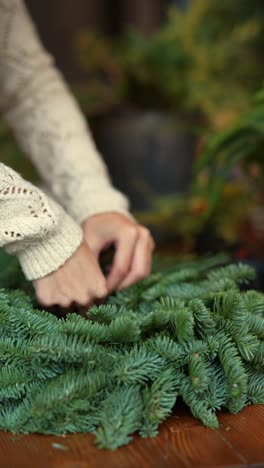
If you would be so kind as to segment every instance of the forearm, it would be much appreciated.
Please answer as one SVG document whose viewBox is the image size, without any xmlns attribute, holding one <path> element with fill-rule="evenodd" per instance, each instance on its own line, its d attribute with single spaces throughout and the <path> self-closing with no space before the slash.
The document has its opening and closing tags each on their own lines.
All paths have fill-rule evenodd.
<svg viewBox="0 0 264 468">
<path fill-rule="evenodd" d="M 8 13 L 13 27 L 9 29 L 9 39 L 0 51 L 0 65 L 3 72 L 0 82 L 0 103 L 5 117 L 12 128 L 21 146 L 30 157 L 39 171 L 44 181 L 57 199 L 78 222 L 82 222 L 86 218 L 93 214 L 108 211 L 116 211 L 127 214 L 128 206 L 126 198 L 119 192 L 112 187 L 105 165 L 97 150 L 85 121 L 76 103 L 59 72 L 54 66 L 52 59 L 43 49 L 22 2 L 18 0 L 10 0 L 9 4 L 5 0 L 0 0 L 0 27 L 6 20 L 3 4 L 9 5 L 10 11 L 12 7 L 16 10 Z"/>
<path fill-rule="evenodd" d="M 42 192 L 11 169 L 0 162 L 0 246 L 5 248 L 7 252 L 18 256 L 26 277 L 31 280 L 45 276 L 60 267 L 75 251 L 82 242 L 82 232 L 79 226 L 52 200 L 45 196 Z"/>
</svg>

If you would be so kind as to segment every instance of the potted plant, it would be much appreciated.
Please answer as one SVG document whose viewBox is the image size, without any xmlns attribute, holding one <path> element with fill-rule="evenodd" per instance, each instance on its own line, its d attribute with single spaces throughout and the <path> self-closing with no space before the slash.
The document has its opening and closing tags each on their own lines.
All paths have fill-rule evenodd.
<svg viewBox="0 0 264 468">
<path fill-rule="evenodd" d="M 182 68 L 187 57 L 181 47 L 170 47 L 167 51 L 167 57 L 164 56 L 165 43 L 169 40 L 163 37 L 161 32 L 151 39 L 146 39 L 138 33 L 130 31 L 118 44 L 109 44 L 109 42 L 90 33 L 82 33 L 79 38 L 80 59 L 84 69 L 88 71 L 90 77 L 86 85 L 76 91 L 87 114 L 98 146 L 105 158 L 115 184 L 129 195 L 134 210 L 148 209 L 153 193 L 163 193 L 185 190 L 190 180 L 192 163 L 196 142 L 193 126 L 195 116 L 179 105 L 183 101 L 184 78 L 174 74 L 174 70 Z M 173 116 L 169 108 L 172 95 L 178 104 L 178 110 Z M 167 90 L 170 82 L 171 89 Z"/>
<path fill-rule="evenodd" d="M 264 248 L 264 193 L 263 189 L 264 177 L 264 93 L 262 89 L 255 97 L 250 108 L 238 118 L 237 122 L 225 130 L 217 133 L 211 137 L 196 162 L 195 171 L 191 186 L 185 194 L 154 198 L 152 209 L 143 214 L 138 213 L 140 220 L 154 226 L 162 224 L 167 227 L 187 250 L 201 246 L 206 249 L 213 250 L 222 247 L 246 246 L 246 250 L 239 248 L 239 254 L 263 256 Z"/>
<path fill-rule="evenodd" d="M 263 257 L 264 247 L 264 192 L 263 188 L 264 178 L 264 161 L 263 157 L 264 149 L 264 88 L 254 98 L 251 106 L 237 121 L 234 125 L 211 138 L 197 165 L 197 170 L 201 173 L 209 170 L 208 189 L 211 193 L 210 202 L 206 216 L 209 220 L 218 209 L 219 204 L 223 198 L 224 188 L 226 181 L 233 169 L 237 168 L 236 179 L 242 184 L 246 193 L 245 200 L 238 199 L 240 214 L 238 218 L 239 222 L 234 223 L 236 237 L 246 244 L 249 252 Z M 230 217 L 229 224 L 231 225 L 234 220 Z M 236 213 L 235 206 L 232 213 Z"/>
</svg>

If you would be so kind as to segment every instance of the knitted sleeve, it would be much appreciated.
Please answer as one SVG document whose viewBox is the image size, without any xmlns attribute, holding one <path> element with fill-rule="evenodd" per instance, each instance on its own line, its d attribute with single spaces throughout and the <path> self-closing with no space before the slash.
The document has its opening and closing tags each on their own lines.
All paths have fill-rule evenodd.
<svg viewBox="0 0 264 468">
<path fill-rule="evenodd" d="M 28 13 L 22 0 L 0 0 L 0 106 L 8 123 L 12 128 L 20 145 L 33 161 L 46 185 L 58 201 L 76 221 L 81 222 L 88 217 L 94 214 L 107 211 L 116 211 L 127 214 L 128 206 L 127 199 L 112 186 L 104 163 L 96 148 L 86 122 L 60 73 L 53 64 L 53 59 L 43 48 Z"/>
<path fill-rule="evenodd" d="M 4 247 L 7 252 L 18 256 L 23 270 L 27 278 L 31 280 L 45 276 L 60 267 L 74 252 L 82 242 L 82 231 L 79 225 L 71 219 L 57 203 L 45 196 L 40 190 L 30 183 L 25 181 L 21 176 L 0 162 L 0 247 Z"/>
</svg>

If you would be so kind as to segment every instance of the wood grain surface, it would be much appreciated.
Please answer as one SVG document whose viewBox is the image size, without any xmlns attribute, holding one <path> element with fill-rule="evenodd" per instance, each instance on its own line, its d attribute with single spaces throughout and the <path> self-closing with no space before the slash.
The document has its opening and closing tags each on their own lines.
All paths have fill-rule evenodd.
<svg viewBox="0 0 264 468">
<path fill-rule="evenodd" d="M 76 435 L 61 437 L 38 435 L 14 435 L 0 431 L 0 466 L 6 468 L 26 467 L 41 468 L 91 468 L 176 468 L 195 467 L 199 468 L 264 467 L 264 406 L 254 406 L 248 407 L 235 416 L 223 412 L 219 413 L 220 428 L 216 431 L 206 428 L 190 414 L 189 410 L 184 405 L 177 405 L 173 414 L 161 427 L 159 435 L 155 438 L 142 439 L 136 435 L 132 443 L 115 451 L 98 450 L 93 443 L 93 435 Z"/>
</svg>

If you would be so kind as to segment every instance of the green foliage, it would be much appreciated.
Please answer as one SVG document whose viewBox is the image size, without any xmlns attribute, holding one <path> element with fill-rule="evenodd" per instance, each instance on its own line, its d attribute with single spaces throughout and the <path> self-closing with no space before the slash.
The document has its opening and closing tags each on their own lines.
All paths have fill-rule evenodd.
<svg viewBox="0 0 264 468">
<path fill-rule="evenodd" d="M 14 259 L 1 252 L 0 297 L 0 428 L 14 432 L 54 434 L 93 432 L 98 447 L 113 449 L 128 443 L 137 430 L 142 437 L 156 436 L 160 423 L 171 414 L 178 396 L 188 405 L 193 415 L 210 428 L 218 427 L 216 411 L 225 408 L 234 414 L 248 404 L 264 403 L 264 295 L 255 291 L 239 292 L 239 285 L 247 283 L 254 278 L 254 271 L 246 265 L 217 266 L 226 261 L 221 257 L 182 262 L 177 265 L 164 267 L 137 285 L 110 297 L 106 304 L 89 309 L 86 317 L 70 313 L 63 319 L 37 308 L 33 294 Z M 5 277 L 5 271 L 9 272 L 12 264 L 12 275 Z"/>
<path fill-rule="evenodd" d="M 140 436 L 147 437 L 158 435 L 158 426 L 171 412 L 175 404 L 177 397 L 177 385 L 178 381 L 176 372 L 169 368 L 161 372 L 151 385 L 146 387 L 143 391 L 143 416 L 140 431 Z"/>
<path fill-rule="evenodd" d="M 11 167 L 20 173 L 23 177 L 27 179 L 35 182 L 39 179 L 37 174 L 35 170 L 32 165 L 19 148 L 15 141 L 14 137 L 12 136 L 11 132 L 2 120 L 0 118 L 0 142 L 1 162 Z"/>
<path fill-rule="evenodd" d="M 263 152 L 264 148 L 264 90 L 262 89 L 256 96 L 248 110 L 229 128 L 217 134 L 210 139 L 203 153 L 199 159 L 196 168 L 198 172 L 208 171 L 209 176 L 206 188 L 207 192 L 211 194 L 210 199 L 207 216 L 211 215 L 223 193 L 224 184 L 231 171 L 238 163 L 249 173 L 252 165 L 254 164 L 255 176 L 252 185 L 252 192 L 255 193 L 257 188 L 262 189 L 263 185 L 264 175 Z"/>
<path fill-rule="evenodd" d="M 263 155 L 264 147 L 264 90 L 262 89 L 252 100 L 247 110 L 233 124 L 223 131 L 216 133 L 209 138 L 197 161 L 191 185 L 187 193 L 153 198 L 153 208 L 148 213 L 139 215 L 141 222 L 153 225 L 162 225 L 179 236 L 188 247 L 193 242 L 198 234 L 209 230 L 220 239 L 224 239 L 228 244 L 240 239 L 242 227 L 246 223 L 251 225 L 254 232 L 251 215 L 262 209 L 262 204 L 264 173 Z M 257 224 L 255 231 L 259 228 Z"/>
<path fill-rule="evenodd" d="M 260 87 L 263 77 L 262 49 L 263 45 L 263 7 L 260 0 L 248 2 L 221 0 L 194 0 L 185 10 L 174 7 L 169 10 L 166 21 L 150 36 L 146 37 L 138 31 L 130 29 L 120 39 L 115 41 L 87 31 L 81 31 L 77 39 L 77 56 L 82 67 L 87 73 L 87 83 L 77 91 L 81 101 L 89 112 L 100 111 L 120 105 L 128 105 L 169 110 L 175 113 L 199 110 L 216 123 L 216 114 L 222 113 L 231 114 L 246 107 L 250 93 Z"/>
<path fill-rule="evenodd" d="M 102 405 L 102 408 L 100 412 L 100 424 L 95 433 L 98 447 L 100 448 L 106 448 L 115 449 L 122 445 L 126 444 L 133 438 L 129 435 L 139 429 L 141 421 L 142 409 L 142 399 L 139 387 L 132 384 L 130 387 L 124 386 L 116 387 L 113 392 L 107 396 Z"/>
</svg>

